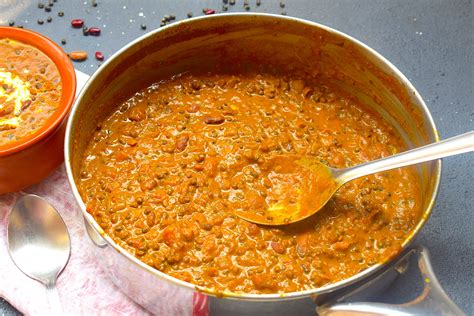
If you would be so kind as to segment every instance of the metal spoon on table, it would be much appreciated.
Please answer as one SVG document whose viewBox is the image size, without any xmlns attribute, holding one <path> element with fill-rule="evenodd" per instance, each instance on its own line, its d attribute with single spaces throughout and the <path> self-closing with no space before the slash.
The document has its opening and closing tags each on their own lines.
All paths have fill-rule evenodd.
<svg viewBox="0 0 474 316">
<path fill-rule="evenodd" d="M 70 255 L 70 237 L 66 226 L 62 218 L 53 206 L 43 198 L 35 195 L 26 195 L 18 200 L 13 207 L 9 216 L 7 232 L 8 246 L 9 253 L 16 266 L 25 274 L 29 277 L 38 281 L 46 286 L 49 304 L 51 309 L 51 315 L 62 315 L 63 313 L 60 298 L 55 285 L 58 277 L 68 262 Z"/>
<path fill-rule="evenodd" d="M 279 156 L 269 160 L 264 168 L 271 171 L 270 176 L 277 180 L 278 190 L 276 202 L 271 203 L 265 210 L 242 209 L 234 211 L 236 215 L 246 220 L 257 224 L 277 226 L 290 224 L 304 219 L 318 212 L 331 198 L 342 185 L 354 179 L 375 173 L 434 160 L 445 157 L 474 151 L 474 130 L 467 133 L 388 157 L 348 168 L 342 169 L 331 168 L 323 164 L 314 158 L 297 156 Z"/>
</svg>

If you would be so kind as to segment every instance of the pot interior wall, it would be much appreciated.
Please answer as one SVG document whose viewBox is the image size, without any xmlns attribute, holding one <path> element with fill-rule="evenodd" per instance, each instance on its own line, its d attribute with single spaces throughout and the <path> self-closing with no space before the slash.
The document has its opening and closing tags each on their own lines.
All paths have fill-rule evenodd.
<svg viewBox="0 0 474 316">
<path fill-rule="evenodd" d="M 144 87 L 181 73 L 202 71 L 211 72 L 247 71 L 251 70 L 275 72 L 294 77 L 307 78 L 330 83 L 351 94 L 367 106 L 379 113 L 398 130 L 409 146 L 417 146 L 435 141 L 437 137 L 428 115 L 423 108 L 421 98 L 405 84 L 392 69 L 375 54 L 342 35 L 300 21 L 269 16 L 235 15 L 229 16 L 222 15 L 209 18 L 180 22 L 151 34 L 122 51 L 99 70 L 77 105 L 77 110 L 72 124 L 70 144 L 72 153 L 71 162 L 74 178 L 78 178 L 79 169 L 84 150 L 100 122 L 122 102 Z M 428 163 L 418 168 L 421 182 L 422 209 L 429 214 L 429 206 L 435 193 L 437 174 L 436 163 Z"/>
</svg>

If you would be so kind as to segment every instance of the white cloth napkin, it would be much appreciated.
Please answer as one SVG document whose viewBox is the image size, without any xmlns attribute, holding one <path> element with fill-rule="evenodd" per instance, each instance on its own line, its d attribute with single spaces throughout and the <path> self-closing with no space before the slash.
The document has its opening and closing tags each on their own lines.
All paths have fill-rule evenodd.
<svg viewBox="0 0 474 316">
<path fill-rule="evenodd" d="M 33 193 L 45 198 L 59 211 L 69 230 L 71 241 L 71 256 L 68 264 L 58 279 L 57 286 L 65 315 L 150 315 L 147 311 L 130 299 L 117 288 L 97 264 L 97 260 L 92 253 L 87 252 L 89 242 L 83 223 L 78 215 L 79 211 L 67 181 L 64 164 L 45 180 L 40 183 L 20 192 L 0 196 L 0 296 L 4 298 L 26 315 L 50 315 L 50 311 L 45 286 L 23 274 L 14 264 L 8 254 L 6 234 L 8 215 L 11 208 L 18 198 L 25 194 Z M 194 299 L 175 297 L 184 305 L 182 310 L 190 311 L 186 315 L 207 315 L 207 301 L 205 295 L 195 294 Z"/>
</svg>

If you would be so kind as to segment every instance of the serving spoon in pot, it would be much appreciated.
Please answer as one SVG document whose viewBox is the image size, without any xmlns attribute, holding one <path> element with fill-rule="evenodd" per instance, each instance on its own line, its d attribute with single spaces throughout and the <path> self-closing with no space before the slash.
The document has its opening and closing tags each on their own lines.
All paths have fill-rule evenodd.
<svg viewBox="0 0 474 316">
<path fill-rule="evenodd" d="M 258 224 L 275 226 L 288 224 L 303 220 L 319 211 L 331 198 L 340 187 L 346 183 L 357 178 L 380 172 L 434 160 L 445 157 L 474 151 L 474 130 L 464 134 L 384 158 L 352 167 L 341 169 L 332 168 L 325 165 L 315 158 L 298 156 L 277 156 L 266 162 L 265 169 L 271 170 L 267 176 L 275 181 L 273 188 L 276 193 L 268 207 L 263 210 L 250 209 L 246 210 L 241 209 L 234 211 L 236 215 L 247 221 Z"/>
<path fill-rule="evenodd" d="M 44 199 L 38 196 L 30 194 L 23 197 L 18 200 L 13 207 L 9 216 L 7 232 L 8 248 L 10 256 L 17 267 L 25 274 L 29 277 L 38 281 L 46 286 L 51 315 L 62 315 L 63 313 L 59 295 L 55 286 L 58 277 L 68 262 L 70 255 L 70 237 L 66 226 L 62 218 L 53 206 Z"/>
</svg>

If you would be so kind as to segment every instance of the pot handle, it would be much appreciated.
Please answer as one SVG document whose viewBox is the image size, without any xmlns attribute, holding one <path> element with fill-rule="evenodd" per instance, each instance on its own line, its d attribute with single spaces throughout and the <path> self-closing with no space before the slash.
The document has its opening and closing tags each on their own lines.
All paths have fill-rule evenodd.
<svg viewBox="0 0 474 316">
<path fill-rule="evenodd" d="M 412 255 L 417 255 L 418 259 L 418 266 L 424 281 L 424 288 L 422 292 L 418 297 L 411 301 L 403 304 L 394 304 L 363 302 L 358 303 L 344 302 L 329 303 L 316 307 L 317 314 L 323 316 L 356 315 L 395 315 L 399 316 L 412 315 L 465 315 L 463 311 L 449 298 L 440 285 L 435 275 L 430 262 L 428 250 L 422 246 L 415 246 L 406 253 L 399 261 L 400 262 Z"/>
</svg>

